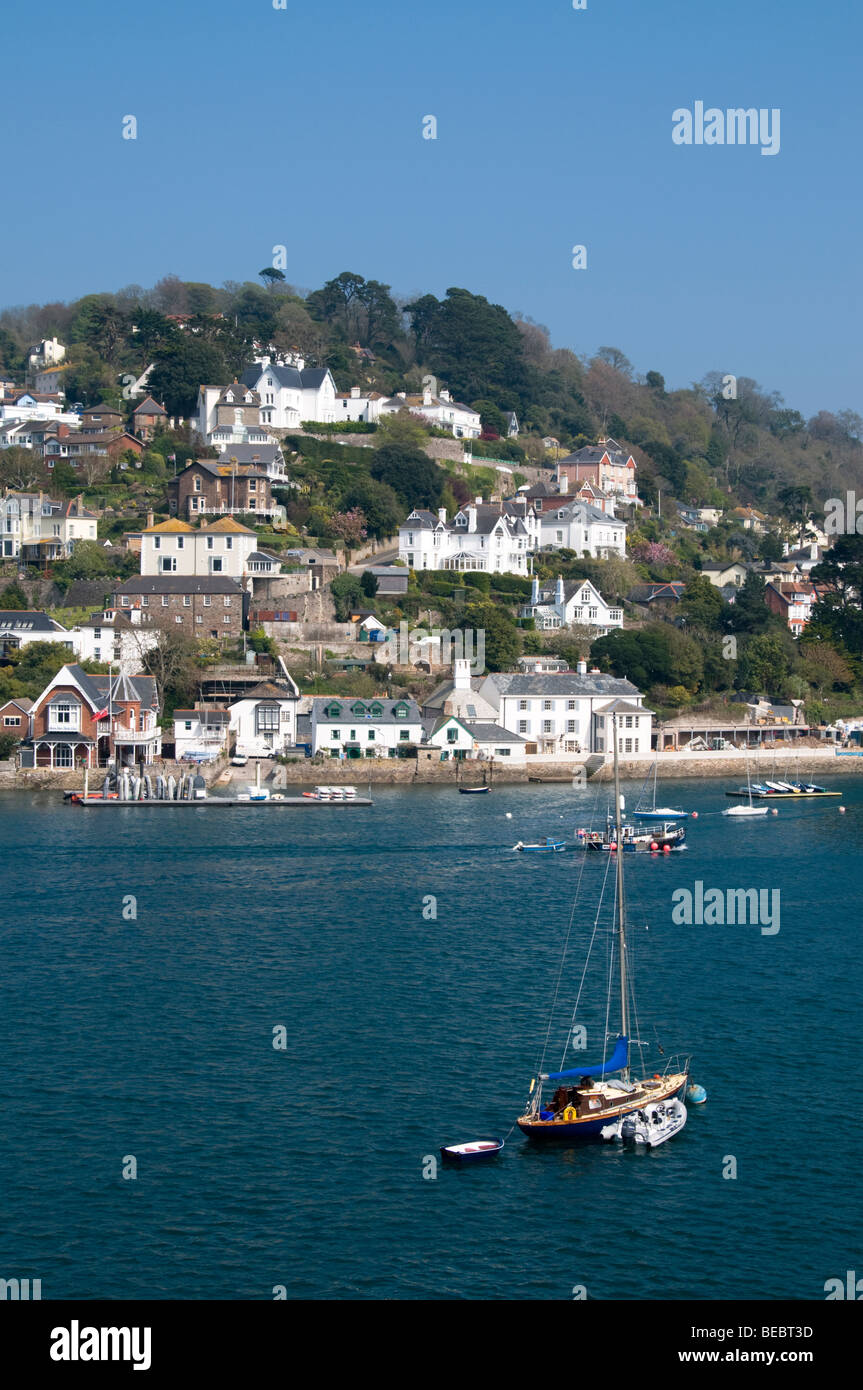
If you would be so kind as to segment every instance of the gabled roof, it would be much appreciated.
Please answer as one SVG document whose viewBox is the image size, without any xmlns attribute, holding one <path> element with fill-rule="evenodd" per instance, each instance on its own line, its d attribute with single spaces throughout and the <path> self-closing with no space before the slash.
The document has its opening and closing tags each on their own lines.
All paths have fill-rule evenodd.
<svg viewBox="0 0 863 1390">
<path fill-rule="evenodd" d="M 133 596 L 140 594 L 152 595 L 159 594 L 226 594 L 242 596 L 243 591 L 237 581 L 226 576 L 213 575 L 204 577 L 172 575 L 161 575 L 157 576 L 137 576 L 111 587 L 112 594 Z"/>
<path fill-rule="evenodd" d="M 230 516 L 223 516 L 214 522 L 199 528 L 199 534 L 208 534 L 255 535 L 254 530 L 243 525 Z"/>
<path fill-rule="evenodd" d="M 144 528 L 141 534 L 145 535 L 152 534 L 194 534 L 194 528 L 189 524 L 177 518 L 172 518 L 154 525 L 151 527 Z"/>
<path fill-rule="evenodd" d="M 62 632 L 67 631 L 60 623 L 43 612 L 35 610 L 0 610 L 0 628 L 11 631 Z"/>
<path fill-rule="evenodd" d="M 168 416 L 164 407 L 156 402 L 153 397 L 148 395 L 140 404 L 134 408 L 133 415 L 145 414 L 156 416 Z"/>
<path fill-rule="evenodd" d="M 638 688 L 628 680 L 601 673 L 576 674 L 571 672 L 553 673 L 493 673 L 486 679 L 504 695 L 519 697 L 537 696 L 548 697 L 588 697 L 605 696 L 610 699 L 617 696 L 626 697 L 640 694 Z"/>
</svg>

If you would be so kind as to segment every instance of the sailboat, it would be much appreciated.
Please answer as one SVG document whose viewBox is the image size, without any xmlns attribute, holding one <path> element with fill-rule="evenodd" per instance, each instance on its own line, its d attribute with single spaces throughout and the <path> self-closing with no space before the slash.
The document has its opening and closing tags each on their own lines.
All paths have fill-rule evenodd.
<svg viewBox="0 0 863 1390">
<path fill-rule="evenodd" d="M 603 1062 L 555 1072 L 540 1071 L 531 1081 L 526 1108 L 516 1122 L 523 1134 L 537 1142 L 563 1141 L 570 1144 L 600 1138 L 604 1129 L 652 1104 L 683 1098 L 688 1084 L 689 1060 L 667 1059 L 664 1072 L 634 1079 L 630 1067 L 630 1045 L 643 1047 L 629 1036 L 630 998 L 624 888 L 624 854 L 616 854 L 616 922 L 612 940 L 617 939 L 616 963 L 619 982 L 620 1030 L 610 1055 Z M 614 783 L 618 844 L 622 836 L 618 752 L 618 716 L 612 713 L 614 756 Z M 609 978 L 602 995 L 609 1000 L 615 964 L 613 947 L 609 958 Z M 546 1098 L 546 1084 L 555 1083 L 553 1093 Z"/>
<path fill-rule="evenodd" d="M 681 819 L 687 817 L 688 812 L 666 807 L 656 807 L 657 785 L 657 776 L 658 758 L 653 761 L 653 788 L 652 807 L 642 810 L 637 808 L 631 813 L 633 819 L 654 820 L 660 820 Z M 642 798 L 640 796 L 638 806 Z"/>
<path fill-rule="evenodd" d="M 768 815 L 769 807 L 765 806 L 754 806 L 752 799 L 752 788 L 749 769 L 749 763 L 747 758 L 747 779 L 748 805 L 735 805 L 725 810 L 722 814 L 727 817 L 746 818 Z"/>
</svg>

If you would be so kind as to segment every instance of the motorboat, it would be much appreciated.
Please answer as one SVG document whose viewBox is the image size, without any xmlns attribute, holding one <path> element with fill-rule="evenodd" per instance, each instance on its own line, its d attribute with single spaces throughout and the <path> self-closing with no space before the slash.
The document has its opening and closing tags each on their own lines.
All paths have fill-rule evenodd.
<svg viewBox="0 0 863 1390">
<path fill-rule="evenodd" d="M 526 844 L 520 841 L 512 847 L 514 851 L 525 852 L 554 853 L 561 853 L 565 851 L 566 847 L 565 841 L 559 841 L 547 836 L 544 841 Z"/>
<path fill-rule="evenodd" d="M 687 1117 L 686 1105 L 678 1098 L 674 1097 L 668 1100 L 648 1104 L 621 1117 L 600 1131 L 600 1137 L 607 1141 L 615 1141 L 627 1144 L 642 1144 L 650 1148 L 659 1146 L 680 1132 L 686 1123 Z"/>
</svg>

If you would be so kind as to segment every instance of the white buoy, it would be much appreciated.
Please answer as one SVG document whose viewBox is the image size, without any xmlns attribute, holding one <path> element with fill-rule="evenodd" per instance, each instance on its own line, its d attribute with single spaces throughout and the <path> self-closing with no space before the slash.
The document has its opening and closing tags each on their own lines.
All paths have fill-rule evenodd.
<svg viewBox="0 0 863 1390">
<path fill-rule="evenodd" d="M 840 814 L 845 814 L 846 809 L 843 805 L 838 808 Z"/>
<path fill-rule="evenodd" d="M 775 816 L 778 815 L 778 809 L 776 808 L 771 808 L 771 814 Z"/>
<path fill-rule="evenodd" d="M 506 814 L 506 818 L 508 819 L 512 819 L 512 813 L 508 812 Z"/>
</svg>

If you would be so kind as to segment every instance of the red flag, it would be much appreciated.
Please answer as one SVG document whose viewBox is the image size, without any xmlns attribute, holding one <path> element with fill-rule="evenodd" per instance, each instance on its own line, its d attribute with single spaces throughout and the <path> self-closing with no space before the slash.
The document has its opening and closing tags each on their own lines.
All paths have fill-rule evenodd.
<svg viewBox="0 0 863 1390">
<path fill-rule="evenodd" d="M 109 713 L 108 707 L 94 714 L 94 721 L 99 721 L 108 717 Z"/>
</svg>

